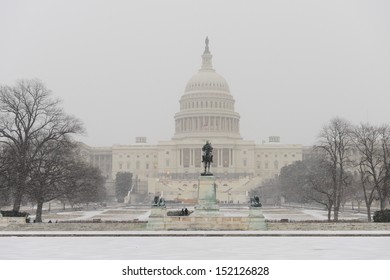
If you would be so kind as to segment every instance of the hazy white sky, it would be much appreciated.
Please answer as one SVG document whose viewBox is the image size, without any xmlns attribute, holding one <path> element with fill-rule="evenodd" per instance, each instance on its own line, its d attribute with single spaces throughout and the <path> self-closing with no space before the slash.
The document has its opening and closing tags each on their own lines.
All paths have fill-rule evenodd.
<svg viewBox="0 0 390 280">
<path fill-rule="evenodd" d="M 39 78 L 62 100 L 66 111 L 80 118 L 86 126 L 87 136 L 81 140 L 92 146 L 105 146 L 134 143 L 136 136 L 146 136 L 149 143 L 170 139 L 174 133 L 174 114 L 179 111 L 179 101 L 188 80 L 200 68 L 205 36 L 209 36 L 214 68 L 227 80 L 236 103 L 236 110 L 241 116 L 241 134 L 244 139 L 260 141 L 271 135 L 279 135 L 284 143 L 313 144 L 322 125 L 335 116 L 344 117 L 356 123 L 367 121 L 378 124 L 390 122 L 390 1 L 333 0 L 315 1 L 270 0 L 266 1 L 186 1 L 182 0 L 170 1 L 66 1 L 40 0 L 30 1 L 0 0 L 0 84 L 12 84 L 19 78 Z"/>
</svg>

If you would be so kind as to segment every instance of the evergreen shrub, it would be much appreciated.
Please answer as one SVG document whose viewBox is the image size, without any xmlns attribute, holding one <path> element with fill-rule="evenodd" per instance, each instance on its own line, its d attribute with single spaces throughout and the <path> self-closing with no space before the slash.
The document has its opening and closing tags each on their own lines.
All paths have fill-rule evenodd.
<svg viewBox="0 0 390 280">
<path fill-rule="evenodd" d="M 29 213 L 25 212 L 21 212 L 15 211 L 9 210 L 11 211 L 0 211 L 3 217 L 25 217 L 29 216 Z"/>
<path fill-rule="evenodd" d="M 375 211 L 373 218 L 374 222 L 390 222 L 390 209 L 387 209 L 383 210 Z"/>
</svg>

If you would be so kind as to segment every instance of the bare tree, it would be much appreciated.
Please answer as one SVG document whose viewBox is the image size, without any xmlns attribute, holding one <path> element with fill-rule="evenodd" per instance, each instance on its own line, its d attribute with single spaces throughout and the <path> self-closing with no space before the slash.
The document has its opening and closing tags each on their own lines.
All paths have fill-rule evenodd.
<svg viewBox="0 0 390 280">
<path fill-rule="evenodd" d="M 377 192 L 381 198 L 381 195 L 386 176 L 386 167 L 384 163 L 384 157 L 382 152 L 381 141 L 382 136 L 381 133 L 381 128 L 373 126 L 369 124 L 362 124 L 354 127 L 352 140 L 353 138 L 354 145 L 358 151 L 359 156 L 353 162 L 359 173 L 360 181 L 363 191 L 365 203 L 366 204 L 368 220 L 371 221 L 371 206 L 376 197 Z"/>
<path fill-rule="evenodd" d="M 16 167 L 14 163 L 14 155 L 12 154 L 12 150 L 6 147 L 0 147 L 0 203 L 3 205 L 9 205 L 12 194 L 12 190 L 11 186 L 15 184 L 14 180 L 16 172 Z"/>
<path fill-rule="evenodd" d="M 44 203 L 60 197 L 67 191 L 66 189 L 68 185 L 66 183 L 68 177 L 72 176 L 72 171 L 76 169 L 77 161 L 72 143 L 67 141 L 61 142 L 51 141 L 43 145 L 38 152 L 38 156 L 32 161 L 30 168 L 30 179 L 27 184 L 27 193 L 30 199 L 34 201 L 37 205 L 36 216 L 36 222 L 42 222 L 42 209 Z"/>
<path fill-rule="evenodd" d="M 351 174 L 351 183 L 350 187 L 347 188 L 345 195 L 345 200 L 347 200 L 351 201 L 352 205 L 352 210 L 355 210 L 355 206 L 354 202 L 358 203 L 357 204 L 357 209 L 359 214 L 360 212 L 362 203 L 365 201 L 364 196 L 364 191 L 361 182 L 359 172 L 357 172 L 352 175 L 352 171 Z"/>
<path fill-rule="evenodd" d="M 2 150 L 0 146 L 0 207 L 5 204 L 8 200 L 9 194 L 6 174 L 7 170 L 5 166 L 6 166 L 6 158 L 4 154 L 3 149 Z"/>
<path fill-rule="evenodd" d="M 68 199 L 73 198 L 75 203 L 87 203 L 101 201 L 104 197 L 104 179 L 101 174 L 100 170 L 89 165 L 81 159 L 78 152 L 77 145 L 68 141 L 52 141 L 47 143 L 39 151 L 40 156 L 31 164 L 31 179 L 28 183 L 28 195 L 37 205 L 36 218 L 36 222 L 42 222 L 42 214 L 43 204 L 52 200 L 67 197 Z"/>
<path fill-rule="evenodd" d="M 23 195 L 25 195 L 28 184 L 31 179 L 31 168 L 32 162 L 36 160 L 39 155 L 41 149 L 48 141 L 60 141 L 69 137 L 69 135 L 83 132 L 82 124 L 79 120 L 65 113 L 61 107 L 59 99 L 54 99 L 49 91 L 41 81 L 37 80 L 22 80 L 17 82 L 15 86 L 0 86 L 0 145 L 8 147 L 12 151 L 15 156 L 14 161 L 15 169 L 13 191 L 14 200 L 13 211 L 19 211 Z"/>
<path fill-rule="evenodd" d="M 340 206 L 342 202 L 348 176 L 346 171 L 350 163 L 349 155 L 351 146 L 351 126 L 349 122 L 340 118 L 333 118 L 329 124 L 325 125 L 320 133 L 320 142 L 317 148 L 322 151 L 325 158 L 330 163 L 332 174 L 331 179 L 332 177 L 333 199 L 334 203 L 333 207 L 334 211 L 334 220 L 337 221 L 340 209 Z"/>
<path fill-rule="evenodd" d="M 389 197 L 390 193 L 390 126 L 388 125 L 384 125 L 379 128 L 381 136 L 380 143 L 381 150 L 383 159 L 382 158 L 384 170 L 385 172 L 383 182 L 379 188 L 378 187 L 378 192 L 380 203 L 380 210 L 384 210 L 386 206 L 386 202 Z"/>
<path fill-rule="evenodd" d="M 319 158 L 312 158 L 310 161 L 305 163 L 307 170 L 305 178 L 307 183 L 306 184 L 306 190 L 305 195 L 311 200 L 315 202 L 324 206 L 327 210 L 327 216 L 329 222 L 331 220 L 331 216 L 332 208 L 335 203 L 335 197 L 334 193 L 335 191 L 332 178 L 333 172 L 333 166 L 327 161 L 323 159 Z"/>
<path fill-rule="evenodd" d="M 88 205 L 92 202 L 103 202 L 106 197 L 106 191 L 104 187 L 105 179 L 102 175 L 100 170 L 97 168 L 84 163 L 79 165 L 78 169 L 74 172 L 73 176 L 68 178 L 67 182 L 68 186 L 66 189 L 67 190 L 62 199 L 62 201 L 66 201 L 73 205 L 82 203 Z"/>
<path fill-rule="evenodd" d="M 0 146 L 0 191 L 6 188 L 6 182 L 5 184 L 6 179 L 7 167 L 7 157 L 4 150 Z"/>
<path fill-rule="evenodd" d="M 332 170 L 330 162 L 326 160 L 317 153 L 313 153 L 311 157 L 302 162 L 299 161 L 282 168 L 280 176 L 279 175 L 282 193 L 286 198 L 286 200 L 299 203 L 314 202 L 323 205 L 327 210 L 328 221 L 331 221 L 331 215 L 334 203 L 334 191 L 332 177 Z"/>
</svg>

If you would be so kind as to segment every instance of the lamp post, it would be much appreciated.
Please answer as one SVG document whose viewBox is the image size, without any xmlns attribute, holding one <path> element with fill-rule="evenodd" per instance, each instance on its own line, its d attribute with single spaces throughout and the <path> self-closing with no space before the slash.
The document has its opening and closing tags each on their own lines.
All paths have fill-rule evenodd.
<svg viewBox="0 0 390 280">
<path fill-rule="evenodd" d="M 179 202 L 179 198 L 181 195 L 181 193 L 178 193 L 177 198 L 177 202 Z"/>
<path fill-rule="evenodd" d="M 193 202 L 195 202 L 195 193 L 197 189 L 197 185 L 193 185 Z"/>
</svg>

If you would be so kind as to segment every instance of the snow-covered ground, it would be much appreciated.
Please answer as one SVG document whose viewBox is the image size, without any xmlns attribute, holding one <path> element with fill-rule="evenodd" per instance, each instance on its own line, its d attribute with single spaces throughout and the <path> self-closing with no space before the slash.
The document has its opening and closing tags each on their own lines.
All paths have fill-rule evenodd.
<svg viewBox="0 0 390 280">
<path fill-rule="evenodd" d="M 390 237 L 386 236 L 379 237 L 355 236 L 257 236 L 204 237 L 192 236 L 152 236 L 88 237 L 8 237 L 0 235 L 0 260 L 11 259 L 151 259 L 273 259 L 277 260 L 282 259 L 390 259 Z M 148 208 L 138 209 L 134 208 L 130 209 L 120 208 L 116 209 L 108 209 L 51 213 L 45 219 L 64 220 L 89 220 L 99 218 L 103 220 L 130 220 L 134 219 L 147 220 L 150 213 Z M 263 208 L 264 217 L 270 220 L 288 219 L 297 221 L 306 220 L 326 220 L 326 211 L 307 209 L 279 208 Z M 248 208 L 237 209 L 231 208 L 220 209 L 222 214 L 229 216 L 243 216 L 248 214 Z M 349 212 L 341 213 L 340 219 L 365 219 L 365 214 L 357 214 Z"/>
<path fill-rule="evenodd" d="M 44 223 L 50 220 L 55 221 L 90 220 L 95 219 L 121 221 L 138 219 L 137 220 L 143 221 L 147 220 L 150 214 L 150 209 L 144 207 L 142 208 L 118 208 L 100 209 L 85 211 L 77 211 L 57 212 L 53 211 L 49 213 L 45 212 L 43 216 Z M 288 208 L 264 207 L 263 210 L 264 217 L 268 220 L 274 220 L 287 219 L 295 221 L 312 220 L 327 220 L 327 212 L 323 210 L 298 208 Z M 238 216 L 247 216 L 249 211 L 248 207 L 243 206 L 243 207 L 232 208 L 226 207 L 228 208 L 221 207 L 220 212 L 222 215 L 235 217 Z M 346 211 L 340 213 L 340 219 L 355 219 L 366 220 L 367 218 L 365 213 L 355 213 Z M 176 207 L 168 209 L 168 211 L 178 210 L 182 209 L 180 205 Z M 188 210 L 194 210 L 190 206 Z"/>
<path fill-rule="evenodd" d="M 314 260 L 323 259 L 327 260 L 342 259 L 390 259 L 390 237 L 277 237 L 241 237 L 163 237 L 0 237 L 0 260 L 10 259 L 15 260 L 26 259 L 30 260 L 39 259 L 89 259 L 93 260 L 98 259 L 167 259 L 178 259 L 182 260 L 195 259 L 271 259 L 275 260 L 286 259 Z"/>
<path fill-rule="evenodd" d="M 68 219 L 70 220 L 88 220 L 94 218 L 96 216 L 100 215 L 106 211 L 103 210 L 99 210 L 101 211 L 85 211 L 81 212 L 82 214 L 82 216 L 73 218 Z"/>
</svg>

